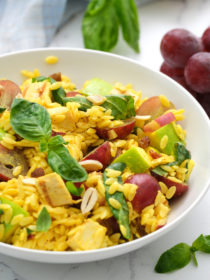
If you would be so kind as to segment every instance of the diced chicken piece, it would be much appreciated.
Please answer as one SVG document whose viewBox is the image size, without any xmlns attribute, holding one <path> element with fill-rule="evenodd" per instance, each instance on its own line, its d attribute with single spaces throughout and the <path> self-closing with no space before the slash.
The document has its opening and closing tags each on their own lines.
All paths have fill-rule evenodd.
<svg viewBox="0 0 210 280">
<path fill-rule="evenodd" d="M 98 249 L 103 247 L 103 245 L 107 229 L 99 224 L 98 222 L 93 221 L 89 218 L 85 223 L 76 227 L 69 231 L 68 236 L 69 236 L 68 243 L 71 248 L 76 251 Z"/>
<path fill-rule="evenodd" d="M 68 191 L 61 177 L 56 173 L 52 173 L 47 175 L 37 178 L 37 183 L 36 185 L 39 192 L 42 198 L 50 205 L 54 207 L 66 205 L 72 203 L 72 199 L 71 195 Z"/>
</svg>

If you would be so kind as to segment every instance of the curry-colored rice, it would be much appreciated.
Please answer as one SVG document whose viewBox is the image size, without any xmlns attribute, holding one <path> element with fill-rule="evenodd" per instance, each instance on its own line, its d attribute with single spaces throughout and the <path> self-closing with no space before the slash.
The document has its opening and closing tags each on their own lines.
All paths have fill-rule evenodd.
<svg viewBox="0 0 210 280">
<path fill-rule="evenodd" d="M 32 249 L 60 251 L 97 249 L 120 244 L 125 241 L 120 234 L 106 228 L 104 221 L 112 217 L 112 213 L 105 200 L 105 190 L 101 172 L 90 172 L 85 186 L 96 188 L 98 195 L 98 199 L 91 213 L 82 214 L 78 206 L 84 194 L 70 206 L 52 207 L 45 202 L 40 196 L 35 185 L 24 183 L 24 177 L 20 173 L 20 167 L 17 167 L 14 172 L 15 177 L 7 182 L 0 182 L 0 195 L 15 202 L 30 214 L 28 216 L 18 215 L 13 218 L 12 223 L 18 226 L 14 233 L 7 242 L 19 247 L 23 247 Z M 68 77 L 62 75 L 62 81 L 51 84 L 47 81 L 32 83 L 30 79 L 41 75 L 37 68 L 33 72 L 25 70 L 20 72 L 27 77 L 21 88 L 24 98 L 30 101 L 37 102 L 48 110 L 51 118 L 53 131 L 64 133 L 64 140 L 68 143 L 66 147 L 71 155 L 78 161 L 82 159 L 89 149 L 102 144 L 105 140 L 99 138 L 96 132 L 96 128 L 111 128 L 124 123 L 120 120 L 114 120 L 111 111 L 99 106 L 94 106 L 85 112 L 78 110 L 79 103 L 68 103 L 65 107 L 51 100 L 51 91 L 61 86 L 67 91 L 73 91 L 75 86 Z M 110 169 L 106 172 L 108 177 L 106 184 L 110 185 L 109 194 L 121 191 L 127 200 L 129 209 L 129 218 L 132 236 L 131 240 L 142 237 L 138 227 L 144 227 L 146 233 L 150 233 L 165 225 L 170 211 L 168 200 L 172 198 L 175 192 L 174 187 L 168 188 L 164 183 L 160 182 L 160 189 L 153 204 L 143 208 L 141 215 L 134 210 L 131 202 L 135 195 L 137 186 L 132 184 L 118 184 L 116 177 L 121 174 L 124 181 L 133 174 L 127 167 L 122 174 L 118 171 Z M 6 135 L 2 139 L 1 144 L 11 150 L 15 148 L 22 150 L 29 164 L 29 168 L 26 178 L 31 177 L 31 173 L 37 168 L 42 168 L 46 174 L 53 172 L 48 164 L 46 152 L 40 152 L 38 143 L 23 139 L 19 140 L 16 136 L 10 124 L 10 114 L 7 110 L 0 116 L 0 127 L 6 131 Z M 169 172 L 169 178 L 175 182 L 186 182 L 192 170 L 194 164 L 192 160 L 185 160 L 180 166 L 176 165 L 169 166 L 165 165 L 174 161 L 174 157 L 161 153 L 161 157 L 154 159 L 150 157 L 152 162 L 152 167 L 161 166 L 163 170 Z M 137 134 L 131 134 L 124 140 L 116 139 L 111 142 L 111 156 L 115 157 L 119 148 L 124 152 L 134 146 L 138 147 L 138 141 L 143 136 L 142 128 L 145 122 L 144 120 L 138 120 Z M 35 230 L 37 217 L 45 205 L 53 221 L 50 228 L 47 232 L 34 232 L 28 236 L 27 229 Z M 136 92 L 130 84 L 126 86 L 117 83 L 111 93 L 130 94 L 135 98 L 135 108 L 138 108 L 143 101 L 140 92 Z M 1 222 L 8 221 L 11 216 L 11 207 L 5 204 L 1 204 L 0 209 L 4 209 L 4 213 L 1 217 Z M 179 138 L 184 141 L 186 133 L 179 124 L 173 123 L 174 128 Z M 172 109 L 177 120 L 182 120 L 184 111 Z M 83 234 L 87 229 L 92 236 L 91 241 L 85 244 Z M 170 104 L 166 97 L 161 94 L 160 101 L 168 108 Z M 117 209 L 121 206 L 118 201 L 110 199 L 110 204 Z M 162 149 L 166 146 L 168 139 L 165 135 L 161 141 Z M 0 240 L 4 233 L 4 227 L 0 223 Z M 47 63 L 56 63 L 52 58 L 48 58 Z M 79 245 L 73 241 L 76 239 L 80 241 Z M 150 156 L 148 147 L 145 152 Z M 122 225 L 121 232 L 125 231 Z"/>
</svg>

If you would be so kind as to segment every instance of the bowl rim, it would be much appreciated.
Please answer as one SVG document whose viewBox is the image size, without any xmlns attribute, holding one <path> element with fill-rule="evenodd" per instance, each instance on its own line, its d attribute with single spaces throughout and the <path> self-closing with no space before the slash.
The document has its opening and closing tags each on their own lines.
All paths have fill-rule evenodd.
<svg viewBox="0 0 210 280">
<path fill-rule="evenodd" d="M 173 229 L 173 228 L 185 218 L 204 196 L 208 189 L 210 184 L 210 175 L 202 191 L 193 202 L 181 215 L 177 217 L 172 221 L 168 223 L 163 227 L 143 237 L 121 244 L 99 249 L 83 251 L 49 251 L 23 248 L 1 242 L 0 243 L 0 253 L 11 256 L 13 251 L 17 253 L 20 259 L 27 259 L 28 255 L 32 254 L 38 257 L 40 255 L 47 257 L 41 260 L 42 262 L 49 263 L 61 263 L 88 262 L 96 260 L 100 260 L 113 257 L 120 255 L 139 249 L 144 246 L 162 236 Z M 137 65 L 146 70 L 159 75 L 161 79 L 165 79 L 169 81 L 186 95 L 193 100 L 206 122 L 206 126 L 208 130 L 210 136 L 210 120 L 201 105 L 193 98 L 189 92 L 180 85 L 167 76 L 160 72 L 156 70 L 151 69 L 138 61 L 134 59 L 111 53 L 101 51 L 79 48 L 57 47 L 51 47 L 47 48 L 40 48 L 23 50 L 19 51 L 15 51 L 10 53 L 0 54 L 0 59 L 17 55 L 21 54 L 25 54 L 39 52 L 64 51 L 75 52 L 79 53 L 80 52 L 88 54 L 95 54 L 101 56 L 108 56 L 118 60 L 122 60 L 129 63 Z M 39 262 L 39 260 L 35 258 L 30 259 L 33 261 Z M 82 261 L 77 258 L 81 255 Z M 92 259 L 91 257 L 96 255 L 98 256 Z M 84 261 L 87 257 L 88 255 L 90 258 Z M 5 252 L 1 250 L 5 248 Z M 63 258 L 59 261 L 59 257 Z M 72 257 L 68 261 L 68 257 Z M 75 257 L 75 261 L 71 260 Z M 56 261 L 55 257 L 58 258 Z"/>
</svg>

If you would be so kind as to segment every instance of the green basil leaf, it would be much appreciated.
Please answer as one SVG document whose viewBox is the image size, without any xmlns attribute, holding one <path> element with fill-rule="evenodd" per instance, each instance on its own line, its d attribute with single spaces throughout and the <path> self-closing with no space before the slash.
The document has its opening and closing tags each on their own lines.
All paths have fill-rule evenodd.
<svg viewBox="0 0 210 280">
<path fill-rule="evenodd" d="M 205 235 L 202 234 L 193 242 L 192 247 L 199 251 L 205 252 L 206 253 L 210 253 L 210 235 L 203 236 Z"/>
<path fill-rule="evenodd" d="M 119 22 L 115 7 L 114 6 L 114 0 L 105 1 L 101 0 L 97 1 L 95 0 L 91 0 L 84 15 L 82 22 L 82 30 L 84 43 L 86 48 L 107 51 L 109 51 L 116 45 L 118 38 Z"/>
<path fill-rule="evenodd" d="M 136 115 L 134 104 L 134 99 L 130 96 L 122 95 L 109 95 L 107 96 L 106 97 L 106 101 L 100 105 L 106 109 L 106 110 L 111 109 L 114 119 L 119 119 L 124 120 Z"/>
<path fill-rule="evenodd" d="M 138 53 L 139 51 L 139 36 L 140 32 L 139 30 L 138 13 L 136 5 L 134 0 L 115 0 L 115 5 L 118 16 L 118 18 L 122 28 L 123 36 L 125 40 L 129 45 L 132 48 Z"/>
<path fill-rule="evenodd" d="M 40 142 L 39 147 L 40 152 L 44 152 L 48 150 L 48 141 L 47 143 L 46 139 L 42 139 Z"/>
<path fill-rule="evenodd" d="M 67 144 L 67 141 L 66 143 L 64 139 L 61 135 L 57 135 L 55 136 L 50 138 L 49 142 L 48 143 L 49 149 L 53 149 L 60 145 Z"/>
<path fill-rule="evenodd" d="M 103 95 L 103 96 L 110 93 L 113 88 L 113 86 L 109 83 L 99 78 L 93 78 L 83 87 L 82 92 L 87 95 Z"/>
<path fill-rule="evenodd" d="M 27 231 L 27 235 L 29 236 L 33 231 L 34 233 L 34 231 L 28 228 L 26 229 Z"/>
<path fill-rule="evenodd" d="M 66 186 L 69 192 L 73 195 L 77 196 L 81 196 L 82 192 L 84 191 L 84 187 L 81 187 L 77 188 L 72 182 L 68 181 L 67 183 L 66 181 Z"/>
<path fill-rule="evenodd" d="M 43 207 L 40 213 L 36 222 L 36 230 L 42 232 L 47 232 L 49 229 L 51 225 L 51 218 L 46 208 L 47 207 Z"/>
<path fill-rule="evenodd" d="M 51 135 L 51 121 L 50 116 L 46 109 L 42 106 L 36 103 L 30 102 L 23 99 L 15 98 L 12 104 L 11 112 L 10 117 L 10 122 L 14 131 L 19 135 L 25 139 L 37 142 L 43 139 L 49 139 Z"/>
<path fill-rule="evenodd" d="M 80 107 L 78 109 L 82 111 L 86 111 L 85 112 L 94 105 L 88 100 L 84 97 L 80 96 L 77 96 L 73 97 L 67 97 L 63 98 L 63 101 L 65 105 L 68 102 L 75 102 L 80 104 Z"/>
<path fill-rule="evenodd" d="M 91 1 L 90 2 L 90 3 L 87 8 L 87 12 L 91 15 L 95 15 L 96 14 L 105 6 L 106 2 L 106 0 L 93 0 Z"/>
<path fill-rule="evenodd" d="M 126 167 L 126 164 L 121 162 L 116 162 L 118 163 L 114 163 L 108 166 L 107 168 L 112 169 L 123 172 L 123 171 Z"/>
<path fill-rule="evenodd" d="M 179 142 L 177 142 L 176 144 L 175 142 L 174 149 L 175 147 L 174 151 L 175 157 L 179 164 L 180 164 L 186 159 L 190 159 L 191 157 L 189 150 L 187 150 L 184 144 Z"/>
<path fill-rule="evenodd" d="M 3 215 L 4 214 L 4 210 L 2 209 L 0 209 L 0 215 Z"/>
<path fill-rule="evenodd" d="M 66 93 L 64 89 L 61 87 L 55 90 L 52 90 L 53 101 L 58 103 L 62 105 L 64 105 L 64 101 L 63 100 L 65 96 L 66 98 Z"/>
<path fill-rule="evenodd" d="M 164 165 L 171 166 L 178 165 L 179 164 L 178 161 L 174 161 L 166 164 Z"/>
<path fill-rule="evenodd" d="M 155 267 L 155 271 L 159 273 L 164 273 L 176 270 L 184 267 L 185 266 L 190 262 L 191 258 L 191 247 L 188 245 L 184 243 L 179 243 L 173 247 L 162 254 L 159 259 Z"/>
<path fill-rule="evenodd" d="M 59 174 L 62 178 L 68 181 L 77 182 L 82 182 L 86 180 L 88 176 L 87 173 L 83 167 L 72 157 L 67 149 L 67 148 L 62 145 L 59 145 L 52 149 L 49 148 L 48 153 L 48 162 L 53 171 L 54 171 Z"/>
<path fill-rule="evenodd" d="M 131 232 L 129 224 L 129 211 L 127 203 L 123 193 L 118 191 L 113 194 L 109 194 L 109 190 L 110 186 L 106 185 L 106 181 L 108 178 L 106 175 L 106 168 L 104 172 L 103 175 L 103 182 L 105 186 L 105 198 L 108 205 L 113 215 L 118 222 L 120 227 L 122 225 L 126 229 L 126 233 L 122 232 L 123 237 L 129 240 L 131 237 Z M 114 163 L 107 167 L 107 168 L 122 171 L 125 169 L 126 165 L 123 163 L 118 162 L 120 163 Z M 115 199 L 121 204 L 121 208 L 120 209 L 116 209 L 111 206 L 109 202 L 110 197 Z M 122 179 L 120 175 L 118 178 L 118 182 L 122 184 Z"/>
<path fill-rule="evenodd" d="M 168 174 L 169 173 L 164 170 L 159 166 L 158 166 L 154 168 L 153 167 L 152 172 L 155 172 L 153 173 L 157 174 L 161 176 L 166 177 Z"/>
<path fill-rule="evenodd" d="M 130 118 L 131 117 L 136 116 L 135 108 L 134 103 L 134 98 L 131 96 L 125 95 L 124 97 L 126 101 L 127 105 L 127 109 L 126 118 Z"/>
<path fill-rule="evenodd" d="M 49 77 L 42 76 L 38 76 L 40 77 L 32 78 L 32 83 L 38 82 L 42 82 L 46 80 L 47 80 L 52 84 L 56 82 L 53 78 Z"/>
<path fill-rule="evenodd" d="M 7 108 L 1 107 L 0 108 L 0 113 L 4 112 L 6 109 Z"/>
</svg>

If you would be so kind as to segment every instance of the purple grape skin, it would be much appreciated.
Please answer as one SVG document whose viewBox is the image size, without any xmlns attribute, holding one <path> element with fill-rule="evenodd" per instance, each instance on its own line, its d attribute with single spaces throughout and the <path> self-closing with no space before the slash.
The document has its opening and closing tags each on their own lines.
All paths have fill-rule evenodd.
<svg viewBox="0 0 210 280">
<path fill-rule="evenodd" d="M 210 27 L 208 27 L 204 32 L 202 36 L 202 42 L 204 47 L 206 51 L 210 52 Z"/>
<path fill-rule="evenodd" d="M 210 53 L 206 52 L 199 52 L 190 57 L 185 67 L 184 74 L 187 85 L 193 90 L 201 94 L 209 93 L 210 91 Z"/>
<path fill-rule="evenodd" d="M 160 47 L 161 53 L 166 62 L 170 65 L 177 68 L 184 68 L 185 65 L 189 57 L 198 52 L 202 51 L 202 47 L 201 40 L 192 33 L 187 30 L 183 29 L 172 29 L 172 30 L 166 33 L 162 39 Z"/>
<path fill-rule="evenodd" d="M 209 117 L 210 119 L 210 91 L 208 94 L 198 95 L 197 98 L 198 101 L 204 109 Z"/>
<path fill-rule="evenodd" d="M 179 79 L 178 80 L 183 77 L 184 77 L 184 68 L 175 68 L 165 62 L 163 62 L 160 68 L 160 71 L 173 79 L 175 80 Z"/>
</svg>

